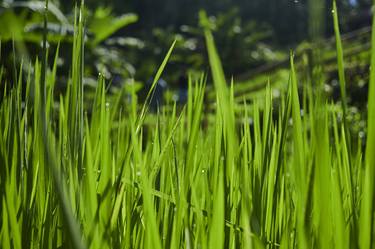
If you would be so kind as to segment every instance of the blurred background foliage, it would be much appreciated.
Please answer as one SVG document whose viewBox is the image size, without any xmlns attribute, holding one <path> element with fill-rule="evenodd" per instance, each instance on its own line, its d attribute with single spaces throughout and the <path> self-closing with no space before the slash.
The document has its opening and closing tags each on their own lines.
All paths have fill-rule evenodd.
<svg viewBox="0 0 375 249">
<path fill-rule="evenodd" d="M 236 80 L 236 89 L 240 98 L 247 94 L 252 97 L 254 90 L 260 89 L 257 84 L 263 84 L 270 79 L 275 85 L 288 79 L 284 68 L 288 66 L 289 50 L 301 51 L 301 64 L 314 55 L 304 52 L 314 50 L 312 41 L 323 40 L 322 58 L 329 62 L 330 54 L 335 50 L 328 41 L 333 34 L 331 7 L 331 1 L 312 0 L 172 0 L 91 0 L 86 2 L 86 16 L 85 85 L 89 86 L 96 83 L 97 74 L 102 73 L 112 86 L 117 87 L 136 82 L 139 89 L 146 86 L 172 42 L 177 39 L 177 44 L 164 76 L 169 89 L 186 89 L 186 75 L 207 72 L 207 61 L 203 36 L 198 17 L 199 10 L 204 9 L 208 14 L 225 71 L 228 78 L 233 76 Z M 0 7 L 1 64 L 4 65 L 4 77 L 11 79 L 16 77 L 14 65 L 23 62 L 34 61 L 40 53 L 43 30 L 42 28 L 44 1 L 30 1 L 2 0 Z M 63 89 L 67 85 L 63 76 L 69 73 L 71 61 L 71 46 L 74 22 L 76 1 L 50 0 L 48 32 L 49 52 L 52 61 L 58 43 L 60 46 L 59 63 L 59 88 Z M 372 13 L 370 0 L 338 0 L 341 29 L 343 33 L 349 33 L 361 29 L 370 25 Z M 368 59 L 366 52 L 360 50 L 350 62 L 350 69 L 355 71 L 354 75 L 366 70 Z M 336 73 L 334 68 L 326 72 L 327 92 L 334 96 L 337 88 Z M 365 47 L 365 39 L 361 36 L 348 43 L 347 47 Z M 350 81 L 356 82 L 354 92 L 365 88 L 364 77 L 351 79 L 349 74 Z M 355 99 L 361 99 L 362 95 L 358 95 Z M 15 63 L 12 58 L 19 60 Z"/>
</svg>

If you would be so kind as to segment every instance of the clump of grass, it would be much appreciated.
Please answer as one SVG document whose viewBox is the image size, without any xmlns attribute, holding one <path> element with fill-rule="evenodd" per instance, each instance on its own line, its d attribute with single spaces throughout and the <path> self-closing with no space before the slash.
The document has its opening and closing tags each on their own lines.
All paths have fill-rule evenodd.
<svg viewBox="0 0 375 249">
<path fill-rule="evenodd" d="M 84 32 L 82 12 L 77 12 L 76 32 L 73 44 L 73 62 L 67 92 L 57 100 L 53 99 L 58 53 L 51 66 L 46 59 L 46 41 L 41 62 L 36 60 L 25 79 L 20 73 L 18 82 L 5 89 L 0 107 L 0 203 L 0 248 L 341 248 L 354 248 L 369 249 L 374 247 L 374 199 L 375 101 L 375 72 L 371 69 L 368 112 L 368 128 L 366 150 L 360 146 L 351 146 L 351 138 L 346 122 L 337 118 L 346 111 L 344 67 L 337 15 L 337 11 L 334 6 L 334 14 L 342 103 L 340 111 L 322 96 L 314 97 L 310 87 L 302 87 L 291 54 L 289 88 L 279 105 L 273 105 L 271 90 L 269 86 L 263 99 L 250 104 L 245 102 L 241 112 L 236 114 L 232 87 L 228 87 L 205 15 L 201 13 L 216 96 L 216 112 L 211 119 L 205 111 L 204 101 L 206 78 L 190 79 L 187 105 L 179 112 L 175 104 L 171 111 L 161 110 L 156 115 L 148 114 L 148 104 L 153 92 L 152 88 L 144 105 L 138 103 L 134 88 L 130 93 L 132 102 L 123 101 L 125 89 L 114 95 L 107 95 L 105 80 L 100 76 L 89 116 L 83 106 L 83 80 Z M 173 44 L 160 66 L 153 85 L 157 82 L 173 50 Z M 371 65 L 375 68 L 375 53 L 373 49 Z M 305 93 L 302 99 L 298 90 L 301 86 Z M 375 22 L 372 43 L 375 48 Z M 236 122 L 236 115 L 241 117 L 241 122 Z"/>
</svg>

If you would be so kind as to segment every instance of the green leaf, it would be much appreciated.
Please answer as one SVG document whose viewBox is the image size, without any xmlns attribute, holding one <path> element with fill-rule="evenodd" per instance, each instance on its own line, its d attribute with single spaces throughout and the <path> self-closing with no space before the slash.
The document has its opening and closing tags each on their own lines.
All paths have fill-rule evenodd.
<svg viewBox="0 0 375 249">
<path fill-rule="evenodd" d="M 124 14 L 124 15 L 117 17 L 111 16 L 113 15 L 101 16 L 99 14 L 99 17 L 95 18 L 91 21 L 90 22 L 89 27 L 89 31 L 93 33 L 95 37 L 93 42 L 92 43 L 94 47 L 121 29 L 133 23 L 137 22 L 138 18 L 138 16 L 134 14 Z"/>
</svg>

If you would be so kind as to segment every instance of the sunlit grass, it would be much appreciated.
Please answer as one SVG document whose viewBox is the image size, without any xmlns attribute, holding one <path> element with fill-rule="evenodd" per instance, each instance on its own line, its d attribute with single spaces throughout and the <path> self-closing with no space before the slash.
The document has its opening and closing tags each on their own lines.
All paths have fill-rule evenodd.
<svg viewBox="0 0 375 249">
<path fill-rule="evenodd" d="M 72 67 L 66 93 L 54 100 L 58 52 L 55 61 L 49 64 L 44 56 L 31 65 L 20 65 L 30 72 L 25 77 L 20 74 L 18 82 L 0 82 L 6 86 L 0 106 L 0 248 L 218 248 L 374 248 L 374 204 L 375 155 L 375 72 L 371 70 L 368 110 L 368 125 L 366 150 L 360 140 L 351 144 L 356 137 L 350 133 L 342 113 L 346 113 L 345 71 L 336 9 L 334 8 L 338 66 L 343 105 L 337 108 L 309 83 L 301 82 L 291 53 L 289 79 L 277 105 L 273 101 L 272 90 L 270 86 L 249 105 L 245 100 L 239 112 L 235 110 L 234 83 L 226 81 L 218 53 L 204 13 L 201 13 L 216 99 L 215 112 L 207 115 L 204 102 L 205 96 L 206 77 L 189 79 L 188 101 L 183 109 L 174 105 L 168 110 L 161 108 L 156 114 L 149 114 L 148 108 L 154 87 L 173 52 L 174 43 L 163 60 L 144 104 L 138 103 L 135 89 L 123 90 L 114 95 L 108 95 L 104 78 L 99 76 L 94 100 L 88 110 L 84 109 L 83 60 L 84 53 L 82 12 L 77 10 Z M 375 54 L 373 50 L 371 65 L 375 68 Z M 375 48 L 375 27 L 374 23 L 372 44 Z M 44 43 L 44 55 L 48 49 Z"/>
</svg>

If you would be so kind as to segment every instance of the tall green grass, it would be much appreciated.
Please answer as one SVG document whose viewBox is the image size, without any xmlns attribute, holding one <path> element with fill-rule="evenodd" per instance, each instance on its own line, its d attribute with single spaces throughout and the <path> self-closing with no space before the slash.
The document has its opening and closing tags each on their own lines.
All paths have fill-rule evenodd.
<svg viewBox="0 0 375 249">
<path fill-rule="evenodd" d="M 0 248 L 238 248 L 374 248 L 374 217 L 375 111 L 375 72 L 371 70 L 368 111 L 368 125 L 366 150 L 359 139 L 357 146 L 350 146 L 356 136 L 350 134 L 346 122 L 340 118 L 346 111 L 346 99 L 343 55 L 336 8 L 334 14 L 342 105 L 338 110 L 324 95 L 316 96 L 311 87 L 300 81 L 291 54 L 289 89 L 279 104 L 272 103 L 272 90 L 269 86 L 263 99 L 258 99 L 251 103 L 244 102 L 241 113 L 237 113 L 233 95 L 233 83 L 226 80 L 206 15 L 201 14 L 216 97 L 216 112 L 212 115 L 205 112 L 204 100 L 207 77 L 189 78 L 188 104 L 181 110 L 174 104 L 171 109 L 161 109 L 155 114 L 148 113 L 148 107 L 156 83 L 167 63 L 173 49 L 173 44 L 161 64 L 145 104 L 138 103 L 135 89 L 124 89 L 113 95 L 108 94 L 105 79 L 99 74 L 94 101 L 85 110 L 83 73 L 84 44 L 83 5 L 76 15 L 72 68 L 69 76 L 67 92 L 55 99 L 54 90 L 57 69 L 58 49 L 53 63 L 47 61 L 48 50 L 44 39 L 43 55 L 31 65 L 20 64 L 18 82 L 6 82 L 0 73 L 1 84 L 6 86 L 0 106 Z M 375 53 L 373 49 L 371 65 L 375 68 Z M 375 49 L 375 22 L 372 43 Z M 22 68 L 28 69 L 28 75 L 22 75 Z M 126 101 L 125 94 L 131 95 L 131 102 Z"/>
</svg>

